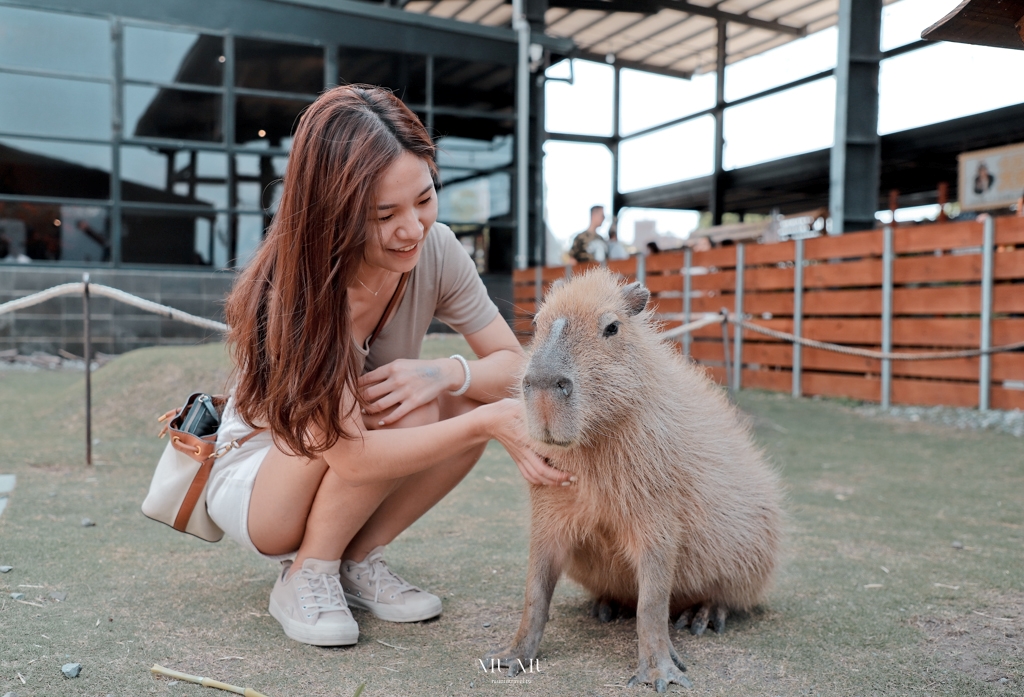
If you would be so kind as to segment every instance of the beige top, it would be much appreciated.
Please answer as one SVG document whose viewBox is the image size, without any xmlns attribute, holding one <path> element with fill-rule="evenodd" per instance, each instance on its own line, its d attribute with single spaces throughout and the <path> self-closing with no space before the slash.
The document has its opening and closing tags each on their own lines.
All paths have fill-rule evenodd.
<svg viewBox="0 0 1024 697">
<path fill-rule="evenodd" d="M 442 223 L 435 223 L 426 236 L 418 263 L 411 273 L 402 299 L 392 318 L 381 331 L 370 349 L 356 343 L 355 347 L 365 358 L 364 373 L 400 358 L 415 359 L 419 357 L 422 342 L 431 321 L 435 317 L 463 335 L 472 334 L 485 328 L 499 314 L 498 309 L 490 298 L 471 258 L 450 228 Z"/>
</svg>

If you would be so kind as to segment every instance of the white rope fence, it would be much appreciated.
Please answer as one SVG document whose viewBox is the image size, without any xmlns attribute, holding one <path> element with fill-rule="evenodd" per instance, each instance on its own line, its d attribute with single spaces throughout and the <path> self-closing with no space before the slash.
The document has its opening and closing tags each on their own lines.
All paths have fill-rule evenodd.
<svg viewBox="0 0 1024 697">
<path fill-rule="evenodd" d="M 177 309 L 141 298 L 121 290 L 100 284 L 88 283 L 89 294 L 106 297 L 135 307 L 148 312 L 203 328 L 215 331 L 225 332 L 230 328 L 224 323 L 190 314 Z M 36 305 L 56 297 L 68 295 L 82 295 L 85 290 L 86 282 L 74 282 L 56 286 L 28 296 L 0 304 L 0 315 Z"/>
<path fill-rule="evenodd" d="M 745 320 L 737 319 L 734 314 L 722 312 L 717 314 L 708 314 L 703 318 L 665 331 L 660 334 L 663 340 L 674 340 L 683 335 L 711 325 L 729 323 L 774 338 L 808 347 L 872 359 L 913 361 L 932 360 L 944 360 L 975 357 L 1024 349 L 1024 341 L 986 349 L 928 352 L 886 352 L 863 349 L 809 339 L 761 326 Z"/>
</svg>

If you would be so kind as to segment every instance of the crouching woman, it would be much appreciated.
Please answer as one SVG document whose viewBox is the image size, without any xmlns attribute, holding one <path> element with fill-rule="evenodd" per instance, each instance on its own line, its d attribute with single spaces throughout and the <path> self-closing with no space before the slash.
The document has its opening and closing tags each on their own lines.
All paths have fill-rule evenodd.
<svg viewBox="0 0 1024 697">
<path fill-rule="evenodd" d="M 524 357 L 517 341 L 489 298 L 471 260 L 448 227 L 437 223 L 435 146 L 415 115 L 386 90 L 346 85 L 324 93 L 302 116 L 294 138 L 280 205 L 263 244 L 237 282 L 227 302 L 230 344 L 239 379 L 218 433 L 218 448 L 259 428 L 266 429 L 217 461 L 208 486 L 208 511 L 228 535 L 259 554 L 282 561 L 282 569 L 270 596 L 270 611 L 291 639 L 315 645 L 355 644 L 359 631 L 348 606 L 361 608 L 384 620 L 403 622 L 425 620 L 441 613 L 440 599 L 391 572 L 384 561 L 384 547 L 452 490 L 477 462 L 490 438 L 501 442 L 529 483 L 559 485 L 569 479 L 525 447 L 518 402 L 507 398 Z M 433 316 L 462 333 L 479 359 L 418 360 L 420 345 Z"/>
</svg>

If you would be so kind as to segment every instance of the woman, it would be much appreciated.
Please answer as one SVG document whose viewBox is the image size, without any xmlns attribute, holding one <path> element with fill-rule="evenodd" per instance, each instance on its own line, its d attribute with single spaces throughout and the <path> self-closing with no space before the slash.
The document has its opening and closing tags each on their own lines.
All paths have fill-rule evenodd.
<svg viewBox="0 0 1024 697">
<path fill-rule="evenodd" d="M 507 398 L 524 357 L 517 341 L 487 295 L 471 260 L 448 228 L 437 223 L 435 145 L 413 113 L 387 91 L 363 86 L 344 86 L 325 92 L 304 114 L 295 135 L 280 206 L 265 241 L 227 299 L 229 339 L 240 378 L 217 435 L 219 447 L 262 427 L 268 428 L 218 460 L 208 485 L 208 511 L 225 532 L 256 552 L 284 563 L 270 598 L 270 611 L 290 638 L 313 645 L 355 644 L 359 629 L 347 606 L 351 604 L 390 621 L 418 621 L 440 614 L 440 599 L 392 574 L 383 560 L 383 548 L 444 496 L 471 470 L 492 437 L 504 445 L 527 480 L 534 484 L 569 484 L 568 476 L 551 468 L 525 446 L 518 402 Z M 434 315 L 463 334 L 479 359 L 416 360 L 424 334 Z"/>
</svg>

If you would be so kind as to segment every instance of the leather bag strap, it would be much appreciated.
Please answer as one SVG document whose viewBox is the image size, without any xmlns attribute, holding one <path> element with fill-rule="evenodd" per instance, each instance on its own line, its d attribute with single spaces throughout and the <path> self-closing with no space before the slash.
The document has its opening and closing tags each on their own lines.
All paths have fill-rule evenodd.
<svg viewBox="0 0 1024 697">
<path fill-rule="evenodd" d="M 204 459 L 189 488 L 179 509 L 173 525 L 174 529 L 184 532 L 201 495 L 208 481 L 215 460 L 230 450 L 239 447 L 256 435 L 268 429 L 259 427 L 241 438 L 234 440 L 224 449 L 212 452 Z"/>
<path fill-rule="evenodd" d="M 376 326 L 367 341 L 367 346 L 371 346 L 387 322 L 390 318 L 401 299 L 408 281 L 409 273 L 403 273 L 401 277 L 398 285 Z"/>
</svg>

